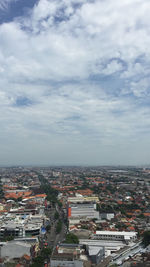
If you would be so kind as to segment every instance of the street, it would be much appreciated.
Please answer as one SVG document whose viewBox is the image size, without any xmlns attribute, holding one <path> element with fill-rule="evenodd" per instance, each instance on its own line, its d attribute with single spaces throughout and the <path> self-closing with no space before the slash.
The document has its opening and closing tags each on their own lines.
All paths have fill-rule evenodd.
<svg viewBox="0 0 150 267">
<path fill-rule="evenodd" d="M 46 212 L 47 215 L 50 220 L 50 223 L 51 227 L 50 231 L 46 233 L 45 237 L 46 241 L 47 242 L 49 247 L 51 247 L 55 248 L 56 246 L 59 242 L 63 242 L 65 239 L 65 238 L 67 231 L 67 227 L 65 223 L 64 222 L 64 214 L 60 207 L 56 204 L 56 208 L 52 208 Z M 56 233 L 56 228 L 57 224 L 60 220 L 62 224 L 62 225 L 60 233 Z M 57 219 L 55 219 L 55 213 L 58 212 L 59 216 L 59 218 Z"/>
</svg>

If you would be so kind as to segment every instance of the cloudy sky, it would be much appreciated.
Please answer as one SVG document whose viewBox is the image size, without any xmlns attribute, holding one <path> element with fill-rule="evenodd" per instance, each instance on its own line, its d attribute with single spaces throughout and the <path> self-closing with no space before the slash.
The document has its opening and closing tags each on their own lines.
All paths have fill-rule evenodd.
<svg viewBox="0 0 150 267">
<path fill-rule="evenodd" d="M 150 164 L 150 17 L 150 4 L 148 0 L 40 0 L 0 0 L 0 165 L 42 164 L 87 165 Z"/>
</svg>

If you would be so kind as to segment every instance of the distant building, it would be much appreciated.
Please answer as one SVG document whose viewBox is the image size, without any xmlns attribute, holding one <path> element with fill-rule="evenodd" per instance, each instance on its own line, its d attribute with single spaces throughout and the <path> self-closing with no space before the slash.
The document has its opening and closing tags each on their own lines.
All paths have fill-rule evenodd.
<svg viewBox="0 0 150 267">
<path fill-rule="evenodd" d="M 68 202 L 72 203 L 76 203 L 91 202 L 95 202 L 95 203 L 99 202 L 99 198 L 96 196 L 83 196 L 79 194 L 75 194 L 77 195 L 74 197 L 68 197 Z"/>
</svg>

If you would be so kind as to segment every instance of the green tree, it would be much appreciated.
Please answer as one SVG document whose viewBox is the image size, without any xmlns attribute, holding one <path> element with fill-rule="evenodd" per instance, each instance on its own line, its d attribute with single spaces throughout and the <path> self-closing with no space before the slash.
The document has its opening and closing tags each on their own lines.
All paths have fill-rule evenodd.
<svg viewBox="0 0 150 267">
<path fill-rule="evenodd" d="M 44 257 L 42 256 L 38 256 L 34 258 L 33 261 L 33 263 L 29 266 L 34 267 L 38 267 L 36 266 L 40 267 L 43 267 L 44 263 Z"/>
<path fill-rule="evenodd" d="M 62 203 L 58 200 L 58 202 L 57 202 L 59 207 L 61 208 L 62 207 Z"/>
<path fill-rule="evenodd" d="M 49 232 L 51 228 L 51 226 L 49 225 L 46 226 L 46 231 Z"/>
<path fill-rule="evenodd" d="M 150 231 L 145 231 L 143 235 L 143 243 L 145 247 L 149 245 L 150 243 Z"/>
<path fill-rule="evenodd" d="M 139 215 L 136 217 L 143 219 L 145 219 L 145 217 L 143 213 Z"/>
<path fill-rule="evenodd" d="M 46 177 L 42 176 L 44 175 L 38 174 L 38 177 L 41 184 L 40 188 L 42 192 L 44 192 L 47 196 L 47 200 L 53 203 L 57 203 L 58 202 L 57 198 L 58 194 L 58 191 L 52 188 L 49 183 L 47 179 L 44 178 Z"/>
<path fill-rule="evenodd" d="M 47 248 L 43 248 L 41 251 L 41 255 L 44 259 L 50 257 L 51 253 L 52 253 L 52 249 L 48 247 Z"/>
<path fill-rule="evenodd" d="M 79 244 L 79 240 L 77 236 L 76 235 L 72 233 L 68 233 L 66 237 L 66 239 L 64 243 L 70 243 L 73 244 L 71 243 L 78 244 Z"/>
<path fill-rule="evenodd" d="M 62 227 L 62 223 L 63 222 L 59 221 L 56 226 L 56 232 L 57 234 L 61 232 Z"/>
<path fill-rule="evenodd" d="M 57 220 L 59 217 L 59 213 L 56 211 L 54 215 L 54 219 Z"/>
</svg>

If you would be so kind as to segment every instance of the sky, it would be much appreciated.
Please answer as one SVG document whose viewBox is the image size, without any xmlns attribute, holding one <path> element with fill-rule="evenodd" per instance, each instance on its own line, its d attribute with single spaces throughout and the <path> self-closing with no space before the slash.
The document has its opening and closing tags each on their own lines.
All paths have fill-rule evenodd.
<svg viewBox="0 0 150 267">
<path fill-rule="evenodd" d="M 149 0 L 42 0 L 2 0 L 0 4 L 0 165 L 133 165 L 150 164 L 150 21 L 149 17 L 150 11 Z"/>
</svg>

